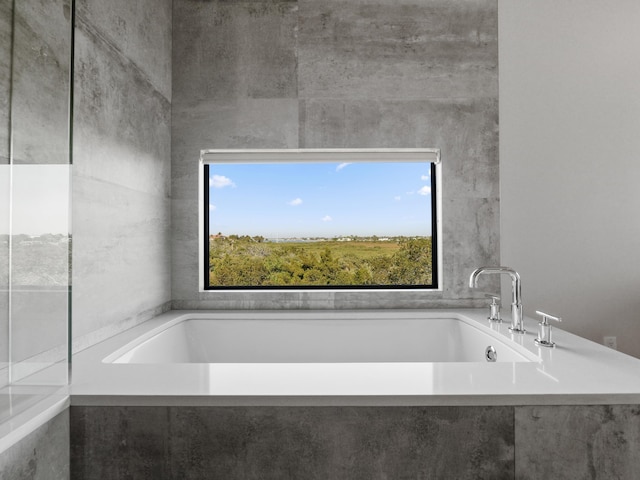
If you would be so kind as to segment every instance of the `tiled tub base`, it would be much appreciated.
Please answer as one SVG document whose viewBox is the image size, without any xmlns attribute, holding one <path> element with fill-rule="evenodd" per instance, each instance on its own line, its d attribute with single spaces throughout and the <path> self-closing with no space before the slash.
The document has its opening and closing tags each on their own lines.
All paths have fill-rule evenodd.
<svg viewBox="0 0 640 480">
<path fill-rule="evenodd" d="M 640 479 L 640 405 L 594 405 L 592 406 L 537 406 L 515 407 L 515 453 L 516 479 L 522 479 Z"/>
<path fill-rule="evenodd" d="M 71 406 L 71 478 L 200 479 L 348 479 L 548 479 L 640 479 L 640 405 L 582 405 L 578 406 L 326 407 L 97 407 Z"/>
<path fill-rule="evenodd" d="M 472 478 L 505 479 L 514 477 L 513 407 L 78 407 L 71 408 L 72 440 L 72 479 L 106 478 L 165 479 L 278 479 L 356 479 L 451 478 L 459 479 Z"/>
</svg>

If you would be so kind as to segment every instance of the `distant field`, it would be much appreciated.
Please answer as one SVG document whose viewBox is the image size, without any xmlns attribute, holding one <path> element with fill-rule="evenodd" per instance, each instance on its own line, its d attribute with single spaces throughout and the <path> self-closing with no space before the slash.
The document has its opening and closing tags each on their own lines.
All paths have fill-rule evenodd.
<svg viewBox="0 0 640 480">
<path fill-rule="evenodd" d="M 333 254 L 337 256 L 342 256 L 350 254 L 361 258 L 366 259 L 380 255 L 391 255 L 399 250 L 400 246 L 397 242 L 389 241 L 319 241 L 315 242 L 280 242 L 274 243 L 268 242 L 264 245 L 271 245 L 281 247 L 298 247 L 307 252 L 318 255 L 326 249 L 330 249 Z"/>
<path fill-rule="evenodd" d="M 211 239 L 209 253 L 209 272 L 210 286 L 298 286 L 302 285 L 319 286 L 378 285 L 383 286 L 430 285 L 432 280 L 432 253 L 431 238 L 410 238 L 400 237 L 390 241 L 355 240 L 349 241 L 326 240 L 303 242 L 269 242 L 259 238 L 231 236 Z"/>
</svg>

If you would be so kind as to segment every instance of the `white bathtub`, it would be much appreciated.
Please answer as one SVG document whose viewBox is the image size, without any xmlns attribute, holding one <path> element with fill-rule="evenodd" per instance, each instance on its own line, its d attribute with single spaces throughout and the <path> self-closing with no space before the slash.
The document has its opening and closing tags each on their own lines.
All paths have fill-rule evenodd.
<svg viewBox="0 0 640 480">
<path fill-rule="evenodd" d="M 397 318 L 391 315 L 387 318 L 345 318 L 339 315 L 332 315 L 338 318 L 279 318 L 257 319 L 235 314 L 240 318 L 226 319 L 196 319 L 186 316 L 164 325 L 133 341 L 106 358 L 104 362 L 149 364 L 194 363 L 355 363 L 418 362 L 486 362 L 492 360 L 503 362 L 540 361 L 537 357 L 523 347 L 498 336 L 493 331 L 459 315 L 449 314 L 434 318 Z M 487 349 L 492 349 L 492 354 L 487 359 Z"/>
<path fill-rule="evenodd" d="M 640 361 L 558 329 L 554 328 L 555 349 L 537 347 L 534 343 L 537 321 L 525 317 L 526 335 L 510 334 L 507 323 L 491 324 L 486 320 L 487 310 L 423 311 L 406 310 L 350 311 L 173 311 L 159 316 L 73 356 L 72 404 L 199 405 L 345 405 L 480 405 L 612 403 L 640 403 Z M 497 354 L 497 362 L 486 361 L 486 347 L 492 347 Z"/>
</svg>

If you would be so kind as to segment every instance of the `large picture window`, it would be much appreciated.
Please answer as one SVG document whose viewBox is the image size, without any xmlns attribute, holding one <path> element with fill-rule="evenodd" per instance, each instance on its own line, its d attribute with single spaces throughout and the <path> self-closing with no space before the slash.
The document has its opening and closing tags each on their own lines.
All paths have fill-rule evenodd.
<svg viewBox="0 0 640 480">
<path fill-rule="evenodd" d="M 393 150 L 211 150 L 202 152 L 203 223 L 203 280 L 205 289 L 386 289 L 409 288 L 434 289 L 438 286 L 437 249 L 437 200 L 439 151 L 434 149 L 397 149 Z"/>
</svg>

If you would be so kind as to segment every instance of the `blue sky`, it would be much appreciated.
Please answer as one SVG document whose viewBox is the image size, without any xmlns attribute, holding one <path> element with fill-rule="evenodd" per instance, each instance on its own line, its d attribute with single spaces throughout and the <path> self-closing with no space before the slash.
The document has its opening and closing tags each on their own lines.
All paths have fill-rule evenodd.
<svg viewBox="0 0 640 480">
<path fill-rule="evenodd" d="M 430 236 L 431 230 L 430 163 L 376 163 L 357 162 L 348 164 L 328 163 L 219 164 L 210 164 L 209 169 L 209 197 L 210 233 L 262 236 L 269 238 L 288 237 L 328 237 L 352 235 L 369 236 L 415 235 Z"/>
</svg>

